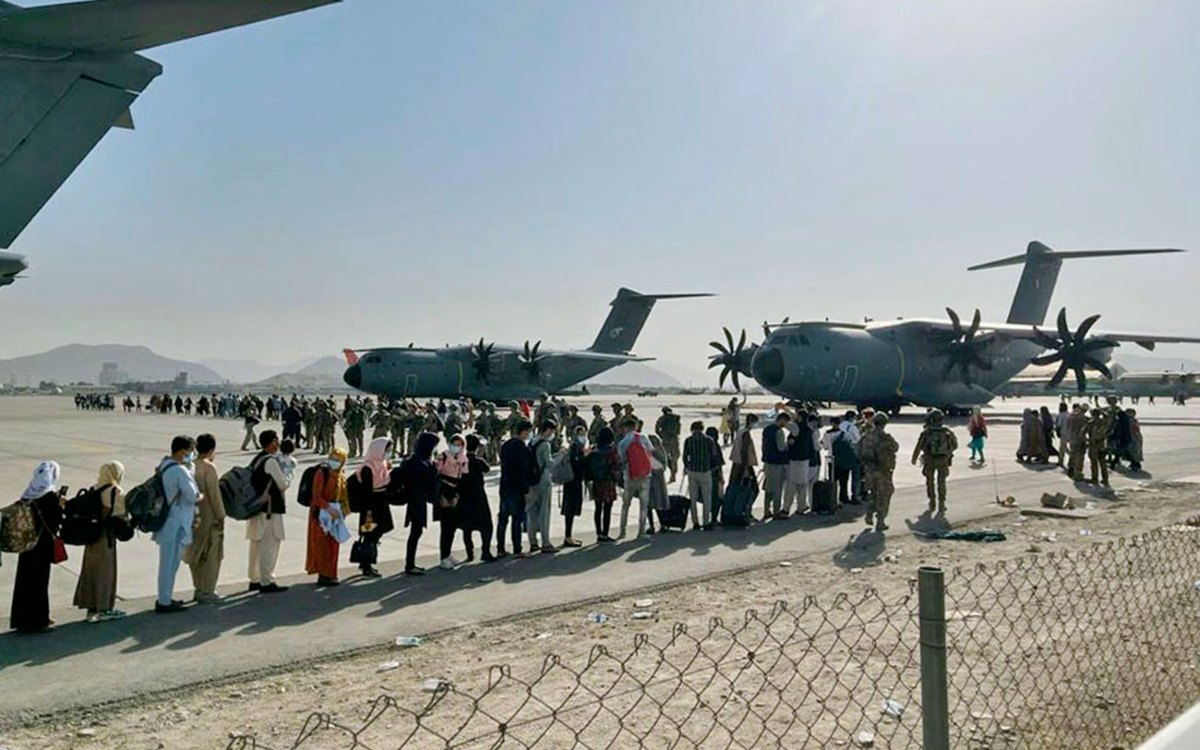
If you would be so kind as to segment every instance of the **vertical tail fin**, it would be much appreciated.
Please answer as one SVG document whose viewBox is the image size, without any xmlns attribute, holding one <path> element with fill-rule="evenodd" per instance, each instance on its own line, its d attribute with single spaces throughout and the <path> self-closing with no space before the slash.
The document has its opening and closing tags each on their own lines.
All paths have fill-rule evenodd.
<svg viewBox="0 0 1200 750">
<path fill-rule="evenodd" d="M 1066 251 L 1055 251 L 1039 241 L 1031 241 L 1024 254 L 970 267 L 968 271 L 983 270 L 1014 265 L 1025 265 L 1008 318 L 1007 323 L 1040 325 L 1044 323 L 1063 260 L 1070 259 L 1173 253 L 1184 252 L 1178 248 Z"/>
<path fill-rule="evenodd" d="M 657 300 L 707 297 L 711 294 L 644 295 L 626 288 L 621 288 L 611 305 L 612 309 L 589 351 L 608 354 L 627 354 L 631 352 Z"/>
</svg>

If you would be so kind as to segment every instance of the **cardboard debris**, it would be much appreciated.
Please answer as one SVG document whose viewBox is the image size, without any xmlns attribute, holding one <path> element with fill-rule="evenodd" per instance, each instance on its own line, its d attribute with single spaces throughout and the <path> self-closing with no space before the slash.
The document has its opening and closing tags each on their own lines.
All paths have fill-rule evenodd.
<svg viewBox="0 0 1200 750">
<path fill-rule="evenodd" d="M 1076 509 L 1072 510 L 1042 507 L 1040 508 L 1024 508 L 1019 511 L 1022 516 L 1035 517 L 1043 517 L 1082 520 L 1093 518 L 1108 511 L 1096 509 L 1097 510 Z"/>
</svg>

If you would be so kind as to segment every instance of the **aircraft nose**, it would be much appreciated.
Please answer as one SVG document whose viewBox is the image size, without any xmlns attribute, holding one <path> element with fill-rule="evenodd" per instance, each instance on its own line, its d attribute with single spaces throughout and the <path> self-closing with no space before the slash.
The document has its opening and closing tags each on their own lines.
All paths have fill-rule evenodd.
<svg viewBox="0 0 1200 750">
<path fill-rule="evenodd" d="M 343 376 L 344 382 L 351 387 L 357 389 L 361 388 L 362 382 L 362 373 L 360 364 L 354 364 L 347 368 Z"/>
<path fill-rule="evenodd" d="M 763 347 L 756 354 L 752 363 L 753 376 L 759 383 L 768 388 L 776 388 L 783 382 L 785 375 L 784 359 L 781 351 L 775 347 Z"/>
</svg>

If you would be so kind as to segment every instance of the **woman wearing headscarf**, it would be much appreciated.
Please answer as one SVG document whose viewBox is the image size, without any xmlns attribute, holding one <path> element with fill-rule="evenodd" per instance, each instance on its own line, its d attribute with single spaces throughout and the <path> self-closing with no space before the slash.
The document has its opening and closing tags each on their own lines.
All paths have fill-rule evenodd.
<svg viewBox="0 0 1200 750">
<path fill-rule="evenodd" d="M 1055 420 L 1048 407 L 1043 405 L 1040 409 L 1039 416 L 1044 440 L 1046 461 L 1051 457 L 1058 457 L 1058 452 L 1055 446 Z"/>
<path fill-rule="evenodd" d="M 308 524 L 306 563 L 306 573 L 318 576 L 317 586 L 338 586 L 338 565 L 340 542 L 333 534 L 338 522 L 344 519 L 347 511 L 346 502 L 347 497 L 345 476 L 343 470 L 347 456 L 346 450 L 335 446 L 313 477 Z"/>
<path fill-rule="evenodd" d="M 970 460 L 972 464 L 982 466 L 986 464 L 984 452 L 988 431 L 987 421 L 982 413 L 982 408 L 978 405 L 973 407 L 971 416 L 968 421 L 968 432 L 971 438 L 968 446 L 971 452 Z"/>
<path fill-rule="evenodd" d="M 87 610 L 87 622 L 94 623 L 124 617 L 125 613 L 115 608 L 117 573 L 117 541 L 109 518 L 122 518 L 125 514 L 124 501 L 124 492 L 120 485 L 124 475 L 124 467 L 120 462 L 112 461 L 100 467 L 97 483 L 92 487 L 100 493 L 104 530 L 98 539 L 85 547 L 78 581 L 74 597 L 74 606 Z"/>
<path fill-rule="evenodd" d="M 57 488 L 60 467 L 55 461 L 45 461 L 38 466 L 20 499 L 31 503 L 39 534 L 36 545 L 30 550 L 19 555 L 12 600 L 10 626 L 19 632 L 34 633 L 48 631 L 55 624 L 49 615 L 49 588 L 50 569 L 55 557 L 55 542 L 62 520 L 62 497 Z"/>
<path fill-rule="evenodd" d="M 651 455 L 651 472 L 649 490 L 648 534 L 655 534 L 654 518 L 657 514 L 661 521 L 664 513 L 670 509 L 670 500 L 666 477 L 666 466 L 668 462 L 668 456 L 661 438 L 656 434 L 651 434 L 649 438 L 652 446 Z"/>
<path fill-rule="evenodd" d="M 440 523 L 440 567 L 445 570 L 454 570 L 461 562 L 452 556 L 453 541 L 458 527 L 457 520 L 463 480 L 468 471 L 468 457 L 465 447 L 465 440 L 461 434 L 455 434 L 450 438 L 447 450 L 438 456 L 436 463 L 439 481 L 439 490 L 437 499 L 434 504 L 433 519 Z"/>
<path fill-rule="evenodd" d="M 595 506 L 594 519 L 598 542 L 613 542 L 610 533 L 612 509 L 617 497 L 617 480 L 621 472 L 621 463 L 615 444 L 615 434 L 609 426 L 599 430 L 596 444 L 586 459 L 588 466 L 589 489 Z M 604 471 L 606 464 L 608 471 Z"/>
<path fill-rule="evenodd" d="M 491 562 L 497 559 L 491 551 L 492 538 L 494 529 L 486 488 L 486 477 L 491 471 L 491 467 L 485 459 L 478 455 L 482 442 L 477 434 L 467 435 L 466 442 L 468 463 L 467 472 L 461 479 L 459 488 L 458 525 L 462 532 L 462 536 L 468 562 L 475 559 L 472 534 L 476 532 L 480 534 L 482 543 L 481 558 L 484 562 Z"/>
<path fill-rule="evenodd" d="M 416 553 L 420 538 L 427 524 L 426 504 L 437 504 L 440 496 L 440 480 L 438 471 L 433 462 L 433 454 L 440 440 L 439 435 L 424 431 L 417 438 L 413 452 L 400 466 L 400 481 L 407 498 L 405 525 L 410 528 L 409 537 L 407 541 L 405 573 L 409 575 L 423 575 L 425 570 L 416 564 Z"/>
<path fill-rule="evenodd" d="M 365 510 L 360 513 L 360 539 L 369 551 L 367 558 L 359 563 L 362 576 L 372 578 L 382 575 L 374 566 L 377 555 L 378 543 L 382 536 L 395 528 L 388 500 L 388 490 L 391 479 L 391 464 L 387 457 L 394 445 L 391 439 L 383 437 L 372 440 L 367 449 L 363 464 L 356 473 L 362 485 L 370 494 Z"/>
<path fill-rule="evenodd" d="M 566 460 L 570 463 L 572 471 L 572 480 L 562 484 L 561 514 L 564 518 L 565 532 L 564 547 L 575 548 L 582 546 L 582 542 L 573 537 L 575 519 L 582 514 L 584 490 L 584 465 L 588 431 L 586 425 L 577 425 L 572 432 Z"/>
</svg>

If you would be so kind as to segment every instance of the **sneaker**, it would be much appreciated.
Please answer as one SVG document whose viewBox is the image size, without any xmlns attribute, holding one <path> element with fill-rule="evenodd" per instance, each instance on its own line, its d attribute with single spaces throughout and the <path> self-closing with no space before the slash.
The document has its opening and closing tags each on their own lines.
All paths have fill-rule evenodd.
<svg viewBox="0 0 1200 750">
<path fill-rule="evenodd" d="M 775 520 L 786 520 L 791 517 L 791 513 L 786 510 L 782 510 L 775 515 Z"/>
<path fill-rule="evenodd" d="M 411 576 L 423 576 L 425 573 L 424 569 L 417 567 L 405 569 L 405 574 Z"/>
<path fill-rule="evenodd" d="M 249 585 L 247 590 L 250 592 L 256 592 L 261 591 L 262 587 L 262 583 L 252 582 Z"/>
<path fill-rule="evenodd" d="M 381 577 L 381 573 L 375 568 L 370 566 L 360 568 L 361 575 L 366 578 L 377 578 Z"/>
<path fill-rule="evenodd" d="M 274 582 L 262 586 L 261 592 L 265 594 L 281 593 L 287 591 L 289 587 L 285 586 L 281 586 Z"/>
<path fill-rule="evenodd" d="M 457 567 L 463 564 L 463 563 L 452 555 L 447 558 L 453 567 Z"/>
<path fill-rule="evenodd" d="M 95 624 L 101 622 L 100 614 L 96 612 L 91 612 L 93 613 L 88 613 L 85 619 L 86 623 L 91 624 Z"/>
<path fill-rule="evenodd" d="M 453 571 L 456 567 L 453 557 L 449 557 L 444 559 L 440 562 L 439 566 L 442 570 Z"/>
<path fill-rule="evenodd" d="M 186 608 L 180 603 L 173 600 L 170 604 L 164 605 L 156 601 L 154 611 L 158 614 L 164 614 L 175 613 L 183 611 Z"/>
</svg>

